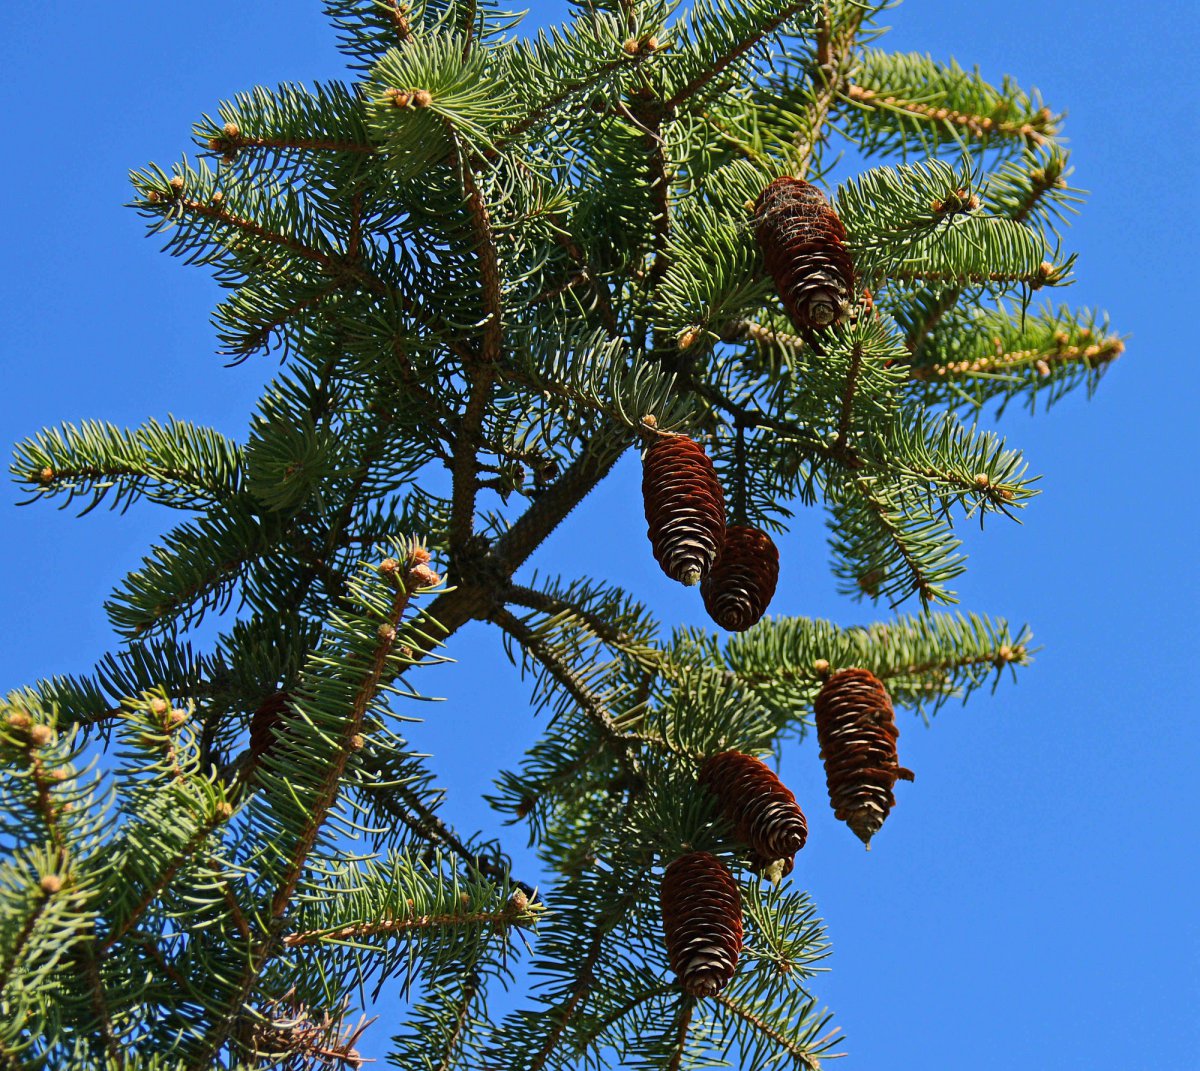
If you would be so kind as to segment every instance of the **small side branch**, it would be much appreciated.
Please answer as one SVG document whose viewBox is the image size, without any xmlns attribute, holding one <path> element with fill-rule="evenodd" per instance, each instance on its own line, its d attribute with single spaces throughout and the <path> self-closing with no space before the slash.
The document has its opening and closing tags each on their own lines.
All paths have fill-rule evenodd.
<svg viewBox="0 0 1200 1071">
<path fill-rule="evenodd" d="M 1054 118 L 1048 109 L 1042 109 L 1038 124 L 998 120 L 991 117 L 969 114 L 888 95 L 880 95 L 875 91 L 853 83 L 846 89 L 846 96 L 856 103 L 904 113 L 934 122 L 947 123 L 961 127 L 973 136 L 981 139 L 991 134 L 1022 138 L 1039 146 L 1049 140 L 1046 132 Z"/>
<path fill-rule="evenodd" d="M 603 735 L 624 753 L 634 743 L 615 724 L 603 701 L 582 682 L 570 666 L 566 665 L 526 624 L 506 609 L 500 608 L 492 612 L 490 619 L 518 642 L 525 652 L 541 664 L 575 701 L 580 710 L 598 727 Z"/>
<path fill-rule="evenodd" d="M 786 21 L 808 5 L 809 0 L 794 0 L 784 6 L 769 20 L 757 29 L 755 33 L 744 39 L 723 55 L 719 57 L 704 71 L 699 74 L 673 96 L 667 105 L 671 110 L 677 108 L 702 89 L 725 70 L 780 27 Z"/>
</svg>

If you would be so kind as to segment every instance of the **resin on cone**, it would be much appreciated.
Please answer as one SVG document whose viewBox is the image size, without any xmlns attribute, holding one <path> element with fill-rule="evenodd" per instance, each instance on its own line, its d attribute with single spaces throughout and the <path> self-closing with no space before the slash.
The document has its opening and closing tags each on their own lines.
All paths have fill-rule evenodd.
<svg viewBox="0 0 1200 1071">
<path fill-rule="evenodd" d="M 866 669 L 843 669 L 829 677 L 815 700 L 814 709 L 821 757 L 824 761 L 829 795 L 836 817 L 845 821 L 866 846 L 881 827 L 894 804 L 893 786 L 898 779 L 913 780 L 912 772 L 899 766 L 896 742 L 898 736 L 891 699 L 881 681 Z"/>
<path fill-rule="evenodd" d="M 710 572 L 720 553 L 725 537 L 725 516 L 724 497 L 712 463 L 699 445 L 685 436 L 657 436 L 646 451 L 643 462 L 643 495 L 649 536 L 655 558 L 669 577 L 689 586 L 697 584 Z"/>
<path fill-rule="evenodd" d="M 701 766 L 698 779 L 718 800 L 723 814 L 733 827 L 737 838 L 750 849 L 757 861 L 769 863 L 782 859 L 789 859 L 805 846 L 808 831 L 805 817 L 793 794 L 770 768 L 758 758 L 735 750 L 710 755 Z"/>
<path fill-rule="evenodd" d="M 668 961 L 680 984 L 686 992 L 698 997 L 713 996 L 726 987 L 735 972 L 741 949 L 743 933 L 740 894 L 735 880 L 721 861 L 708 852 L 691 852 L 674 860 L 665 870 L 660 891 L 660 899 Z"/>
<path fill-rule="evenodd" d="M 715 622 L 728 631 L 739 632 L 747 630 L 759 621 L 767 609 L 776 589 L 779 572 L 779 552 L 768 534 L 754 527 L 733 524 L 726 529 L 725 542 L 719 558 L 709 575 L 701 584 L 701 593 L 706 610 Z"/>
<path fill-rule="evenodd" d="M 774 181 L 760 194 L 754 209 L 755 235 L 764 255 L 765 267 L 773 279 L 788 316 L 798 329 L 824 329 L 839 322 L 847 316 L 855 289 L 853 262 L 845 245 L 846 229 L 820 190 L 801 179 L 784 176 Z"/>
</svg>

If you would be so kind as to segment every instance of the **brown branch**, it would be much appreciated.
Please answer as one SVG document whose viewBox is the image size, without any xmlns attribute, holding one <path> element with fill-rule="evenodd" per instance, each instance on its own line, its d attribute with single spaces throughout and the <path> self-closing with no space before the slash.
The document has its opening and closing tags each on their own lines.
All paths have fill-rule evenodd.
<svg viewBox="0 0 1200 1071">
<path fill-rule="evenodd" d="M 380 570 L 395 586 L 388 615 L 378 630 L 378 641 L 342 728 L 335 752 L 319 787 L 309 816 L 292 849 L 290 862 L 270 902 L 271 929 L 252 951 L 242 974 L 232 1006 L 239 1007 L 243 1005 L 275 949 L 275 938 L 282 926 L 285 914 L 321 828 L 337 798 L 341 779 L 353 749 L 353 738 L 360 732 L 366 712 L 385 679 L 385 672 L 397 641 L 397 629 L 411 596 L 421 581 L 414 575 L 416 565 L 406 564 L 403 574 L 390 558 Z M 236 1015 L 227 1015 L 215 1024 L 196 1060 L 190 1066 L 200 1071 L 225 1042 L 237 1021 Z"/>
<path fill-rule="evenodd" d="M 677 108 L 735 62 L 781 26 L 787 20 L 809 4 L 809 0 L 794 0 L 781 8 L 779 12 L 753 34 L 740 42 L 694 78 L 671 98 L 667 104 L 668 108 L 673 109 Z"/>
<path fill-rule="evenodd" d="M 470 1008 L 480 988 L 480 979 L 478 974 L 473 971 L 466 977 L 461 1003 L 455 1021 L 454 1028 L 447 1040 L 443 1060 L 439 1063 L 437 1071 L 449 1071 L 456 1052 L 458 1048 L 469 1017 Z"/>
<path fill-rule="evenodd" d="M 580 961 L 570 997 L 559 1012 L 556 1023 L 542 1047 L 528 1065 L 526 1071 L 541 1071 L 557 1044 L 580 1003 L 587 996 L 595 979 L 595 968 L 598 961 L 604 940 L 611 927 L 611 923 L 602 923 L 595 928 L 591 941 Z"/>
<path fill-rule="evenodd" d="M 602 699 L 588 687 L 568 665 L 536 635 L 528 625 L 504 608 L 497 608 L 488 616 L 491 620 L 517 641 L 527 654 L 542 664 L 547 671 L 567 692 L 586 716 L 597 726 L 605 737 L 625 754 L 633 744 L 632 738 L 617 728 Z"/>
<path fill-rule="evenodd" d="M 448 538 L 452 559 L 460 576 L 463 562 L 473 532 L 477 482 L 477 455 L 481 445 L 481 432 L 503 347 L 503 313 L 499 257 L 489 210 L 467 155 L 460 150 L 453 131 L 448 130 L 455 146 L 451 157 L 460 174 L 475 244 L 485 317 L 479 354 L 466 363 L 464 370 L 470 384 L 468 399 L 457 429 L 452 466 L 452 488 Z"/>
<path fill-rule="evenodd" d="M 695 998 L 688 995 L 681 995 L 676 1020 L 676 1037 L 675 1050 L 667 1066 L 667 1071 L 676 1071 L 680 1068 L 685 1051 L 687 1038 L 695 1005 Z"/>
<path fill-rule="evenodd" d="M 261 148 L 277 150 L 324 151 L 365 154 L 373 154 L 378 151 L 375 145 L 318 138 L 277 138 L 250 136 L 239 133 L 235 135 L 221 134 L 209 142 L 211 149 L 225 153 L 235 153 L 247 148 Z"/>
<path fill-rule="evenodd" d="M 810 171 L 823 128 L 844 82 L 857 32 L 867 13 L 866 7 L 857 7 L 849 14 L 847 22 L 835 36 L 828 5 L 826 3 L 818 26 L 816 60 L 812 75 L 815 93 L 807 112 L 808 125 L 797 136 L 794 142 L 797 151 L 792 164 L 792 171 L 796 177 L 805 178 Z"/>
<path fill-rule="evenodd" d="M 336 271 L 339 264 L 335 257 L 312 248 L 293 238 L 270 230 L 248 218 L 237 216 L 215 204 L 197 201 L 180 196 L 172 197 L 172 202 L 196 215 L 216 221 L 221 224 L 251 235 L 263 241 L 286 249 L 331 271 Z"/>
<path fill-rule="evenodd" d="M 852 84 L 846 88 L 846 97 L 857 103 L 902 112 L 935 122 L 944 122 L 959 126 L 975 137 L 983 138 L 992 133 L 1020 137 L 1039 145 L 1049 141 L 1047 134 L 1030 122 L 1020 123 L 995 119 L 991 117 L 970 114 L 892 96 L 883 96 L 875 91 L 860 85 Z M 1050 125 L 1054 116 L 1044 107 L 1037 117 L 1039 123 L 1053 135 L 1054 131 Z"/>
<path fill-rule="evenodd" d="M 411 7 L 400 0 L 389 0 L 387 6 L 388 14 L 391 19 L 401 45 L 410 44 L 414 39 L 410 23 L 407 17 Z"/>
<path fill-rule="evenodd" d="M 919 563 L 914 559 L 907 545 L 901 537 L 899 529 L 892 517 L 888 506 L 875 497 L 867 480 L 855 478 L 853 485 L 860 495 L 865 505 L 876 517 L 879 523 L 887 532 L 892 543 L 897 549 L 913 580 L 912 590 L 919 594 L 923 603 L 928 601 L 933 592 L 932 586 L 926 578 Z"/>
<path fill-rule="evenodd" d="M 383 918 L 360 923 L 346 925 L 333 930 L 320 930 L 290 934 L 283 937 L 283 944 L 288 947 L 299 947 L 322 942 L 341 942 L 349 939 L 391 934 L 399 934 L 411 931 L 458 927 L 464 925 L 487 925 L 491 927 L 514 924 L 521 915 L 507 906 L 499 911 L 461 914 L 425 915 L 406 918 Z"/>
<path fill-rule="evenodd" d="M 861 343 L 856 343 L 852 348 L 851 362 L 841 400 L 841 410 L 838 423 L 836 438 L 831 451 L 840 454 L 845 450 L 853 416 L 853 403 L 857 385 L 857 380 L 862 368 L 863 358 L 863 349 Z"/>
<path fill-rule="evenodd" d="M 97 947 L 102 955 L 108 952 L 117 941 L 136 925 L 149 907 L 167 887 L 181 868 L 219 825 L 230 816 L 219 808 L 208 821 L 197 828 L 174 859 L 160 874 L 157 880 L 148 887 L 123 922 L 116 926 Z"/>
<path fill-rule="evenodd" d="M 801 1063 L 810 1071 L 820 1071 L 820 1061 L 810 1050 L 795 1043 L 787 1037 L 772 1028 L 763 1020 L 748 1009 L 723 994 L 717 994 L 713 999 L 722 1006 L 727 1008 L 735 1014 L 771 1040 L 783 1051 Z"/>
<path fill-rule="evenodd" d="M 52 894 L 39 889 L 39 899 L 34 906 L 18 934 L 3 963 L 0 967 L 0 994 L 7 986 L 12 972 L 37 923 L 48 906 Z"/>
<path fill-rule="evenodd" d="M 947 379 L 958 376 L 1003 374 L 1008 371 L 1032 366 L 1042 375 L 1048 375 L 1052 367 L 1080 361 L 1093 368 L 1101 367 L 1118 358 L 1124 351 L 1124 341 L 1117 337 L 1106 337 L 1091 345 L 1083 346 L 1061 344 L 1052 349 L 1036 349 L 1013 351 L 953 363 L 911 368 L 910 378 L 922 381 Z"/>
</svg>

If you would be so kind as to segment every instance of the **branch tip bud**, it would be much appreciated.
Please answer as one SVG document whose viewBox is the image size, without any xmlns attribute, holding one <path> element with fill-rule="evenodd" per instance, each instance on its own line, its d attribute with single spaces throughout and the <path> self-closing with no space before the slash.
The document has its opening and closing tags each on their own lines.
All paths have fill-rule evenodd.
<svg viewBox="0 0 1200 1071">
<path fill-rule="evenodd" d="M 48 896 L 56 893 L 60 891 L 62 887 L 62 878 L 55 874 L 47 874 L 42 876 L 39 882 L 39 886 L 42 892 Z"/>
</svg>

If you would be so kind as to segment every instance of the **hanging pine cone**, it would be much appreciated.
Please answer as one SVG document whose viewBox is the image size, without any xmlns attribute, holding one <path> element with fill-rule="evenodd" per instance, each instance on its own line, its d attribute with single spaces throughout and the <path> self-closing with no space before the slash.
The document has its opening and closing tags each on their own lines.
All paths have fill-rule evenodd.
<svg viewBox="0 0 1200 1071">
<path fill-rule="evenodd" d="M 892 789 L 897 779 L 913 780 L 912 772 L 898 765 L 896 741 L 898 736 L 891 700 L 883 684 L 869 671 L 862 669 L 843 669 L 833 674 L 824 684 L 814 703 L 817 733 L 826 771 L 828 792 L 836 817 L 843 820 L 868 847 L 872 837 L 881 827 L 895 801 Z"/>
<path fill-rule="evenodd" d="M 793 794 L 760 759 L 731 749 L 708 757 L 700 768 L 698 780 L 715 795 L 725 816 L 734 827 L 737 838 L 751 849 L 756 862 L 768 864 L 781 859 L 791 859 L 805 844 L 808 832 L 805 817 Z"/>
<path fill-rule="evenodd" d="M 779 570 L 779 553 L 769 535 L 752 526 L 737 525 L 726 528 L 725 542 L 717 562 L 708 576 L 701 582 L 701 593 L 705 607 L 711 618 L 725 630 L 737 632 L 745 631 L 758 622 L 765 612 L 776 589 Z"/>
<path fill-rule="evenodd" d="M 279 691 L 266 698 L 254 712 L 250 725 L 250 749 L 251 761 L 255 764 L 274 747 L 282 722 L 281 713 L 285 708 L 289 698 L 287 692 Z"/>
<path fill-rule="evenodd" d="M 739 957 L 743 934 L 740 896 L 737 884 L 725 866 L 713 854 L 697 851 L 679 857 L 666 867 L 660 891 L 666 949 L 670 965 L 682 987 L 694 996 L 711 996 L 721 991 L 733 977 Z"/>
<path fill-rule="evenodd" d="M 772 182 L 760 195 L 754 209 L 756 238 L 764 254 L 765 266 L 773 279 L 788 315 L 798 329 L 821 329 L 840 322 L 848 313 L 854 289 L 854 267 L 846 246 L 844 226 L 821 192 L 801 178 L 783 177 Z"/>
<path fill-rule="evenodd" d="M 643 492 L 648 531 L 655 558 L 668 576 L 686 585 L 695 585 L 709 573 L 719 554 L 725 535 L 724 497 L 712 463 L 699 445 L 685 436 L 657 436 L 646 451 L 643 463 Z"/>
</svg>

